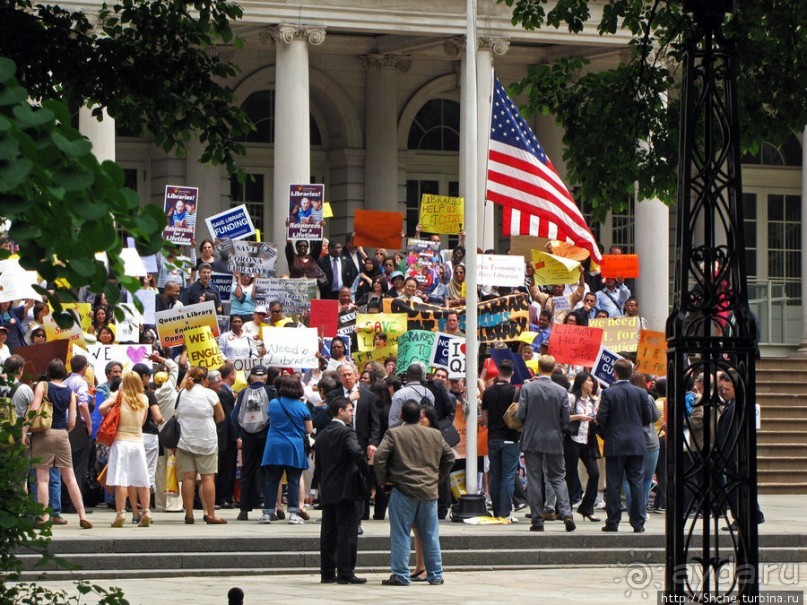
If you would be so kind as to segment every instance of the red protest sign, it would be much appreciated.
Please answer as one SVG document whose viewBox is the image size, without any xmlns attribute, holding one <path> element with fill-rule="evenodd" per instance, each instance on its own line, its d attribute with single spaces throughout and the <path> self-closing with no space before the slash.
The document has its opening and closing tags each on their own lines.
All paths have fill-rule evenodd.
<svg viewBox="0 0 807 605">
<path fill-rule="evenodd" d="M 600 266 L 601 275 L 605 278 L 639 278 L 639 262 L 638 255 L 634 254 L 615 254 L 613 255 L 603 255 L 603 260 Z"/>
<path fill-rule="evenodd" d="M 403 213 L 367 210 L 356 210 L 354 216 L 354 245 L 359 246 L 380 247 L 399 251 L 402 247 Z"/>
<path fill-rule="evenodd" d="M 339 307 L 339 302 L 336 300 L 330 300 L 312 299 L 309 320 L 309 327 L 317 329 L 317 335 L 320 337 L 332 337 L 337 335 Z"/>
<path fill-rule="evenodd" d="M 586 367 L 591 367 L 596 359 L 602 342 L 603 332 L 602 328 L 594 328 L 569 324 L 555 324 L 551 328 L 548 353 L 555 358 L 557 362 Z"/>
</svg>

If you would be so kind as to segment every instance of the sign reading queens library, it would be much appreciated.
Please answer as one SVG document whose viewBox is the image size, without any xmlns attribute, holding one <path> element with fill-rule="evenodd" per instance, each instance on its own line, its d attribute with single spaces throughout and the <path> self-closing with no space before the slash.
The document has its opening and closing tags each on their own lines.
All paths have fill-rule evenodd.
<svg viewBox="0 0 807 605">
<path fill-rule="evenodd" d="M 161 347 L 166 348 L 185 344 L 185 331 L 196 327 L 209 326 L 214 337 L 219 336 L 219 329 L 217 321 L 214 301 L 205 301 L 207 302 L 192 305 L 188 305 L 181 309 L 172 309 L 156 313 L 156 325 Z"/>
</svg>

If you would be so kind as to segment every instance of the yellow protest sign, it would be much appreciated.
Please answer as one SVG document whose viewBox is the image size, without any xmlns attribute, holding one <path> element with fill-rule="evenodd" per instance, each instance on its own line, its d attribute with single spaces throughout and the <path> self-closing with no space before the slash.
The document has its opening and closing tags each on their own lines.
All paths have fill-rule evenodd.
<svg viewBox="0 0 807 605">
<path fill-rule="evenodd" d="M 641 330 L 639 336 L 639 341 L 637 351 L 636 371 L 654 376 L 666 374 L 666 368 L 667 358 L 666 353 L 667 345 L 666 336 L 664 332 Z"/>
<path fill-rule="evenodd" d="M 441 234 L 452 234 L 457 235 L 461 232 L 464 221 L 464 198 L 427 194 L 423 194 L 421 202 L 419 221 L 423 231 Z"/>
<path fill-rule="evenodd" d="M 597 327 L 603 329 L 602 347 L 617 352 L 636 352 L 638 346 L 640 327 L 640 317 L 617 317 L 613 318 L 590 319 L 588 323 L 589 327 Z"/>
<path fill-rule="evenodd" d="M 226 361 L 220 351 L 218 344 L 209 325 L 200 327 L 184 330 L 185 342 L 188 354 L 188 362 L 192 366 L 214 369 L 221 367 Z"/>
<path fill-rule="evenodd" d="M 333 211 L 330 202 L 324 202 L 323 207 L 323 218 L 333 218 Z"/>
<path fill-rule="evenodd" d="M 367 352 L 375 348 L 374 339 L 375 334 L 379 332 L 387 334 L 388 338 L 388 345 L 396 344 L 398 336 L 407 332 L 407 314 L 401 313 L 360 314 L 356 315 L 356 326 L 355 331 L 358 339 L 359 351 Z"/>
<path fill-rule="evenodd" d="M 62 303 L 63 310 L 75 310 L 80 319 L 81 327 L 84 332 L 87 332 L 92 324 L 92 303 Z"/>
<path fill-rule="evenodd" d="M 363 369 L 364 365 L 370 361 L 376 361 L 383 364 L 388 357 L 397 357 L 398 351 L 398 346 L 396 344 L 380 348 L 376 348 L 366 351 L 361 351 L 353 352 L 352 355 L 353 360 L 360 370 Z"/>
<path fill-rule="evenodd" d="M 52 315 L 47 315 L 43 317 L 43 325 L 46 335 L 46 341 L 51 342 L 55 340 L 68 340 L 77 344 L 83 348 L 86 348 L 82 327 L 79 323 L 75 322 L 68 328 L 64 329 L 59 327 Z"/>
<path fill-rule="evenodd" d="M 580 262 L 536 250 L 531 250 L 532 258 L 535 269 L 534 278 L 537 285 L 551 285 L 574 284 L 579 282 L 581 274 Z"/>
</svg>

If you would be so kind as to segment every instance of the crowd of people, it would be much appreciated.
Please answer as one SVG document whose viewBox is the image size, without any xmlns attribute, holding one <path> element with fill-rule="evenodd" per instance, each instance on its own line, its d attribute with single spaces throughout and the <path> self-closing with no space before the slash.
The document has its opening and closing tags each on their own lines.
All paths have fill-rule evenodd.
<svg viewBox="0 0 807 605">
<path fill-rule="evenodd" d="M 584 270 L 577 285 L 538 286 L 529 262 L 523 288 L 480 288 L 481 301 L 519 291 L 529 294 L 532 341 L 494 343 L 491 347 L 508 347 L 523 358 L 531 376 L 522 386 L 514 384 L 514 364 L 508 359 L 496 363 L 483 345 L 477 386 L 420 362 L 398 373 L 395 356 L 357 366 L 350 355 L 357 350 L 355 335 L 336 336 L 323 343 L 317 368 L 270 367 L 263 363 L 262 329 L 304 326 L 306 315 L 287 316 L 280 302 L 261 303 L 255 296 L 254 277 L 234 272 L 230 301 L 224 305 L 210 278 L 215 268 L 214 241 L 204 240 L 190 272 L 173 255 L 160 259 L 157 274 L 144 278 L 144 288 L 153 289 L 158 312 L 212 300 L 220 315 L 229 310 L 229 328 L 217 338 L 225 363 L 216 368 L 192 367 L 183 346 L 162 350 L 153 325 L 140 325 L 139 342 L 153 346 L 150 364 L 138 363 L 124 373 L 122 362 L 108 362 L 102 376 L 93 376 L 86 356 L 53 360 L 33 382 L 23 377 L 27 349 L 46 340 L 43 317 L 49 313 L 47 302 L 0 303 L 0 360 L 13 384 L 8 392 L 21 418 L 49 402 L 54 409 L 51 429 L 25 435 L 35 463 L 30 491 L 50 511 L 38 523 L 64 524 L 63 487 L 83 528 L 91 528 L 85 504 L 100 498 L 116 511 L 113 527 L 125 527 L 129 510 L 137 527 L 149 527 L 153 511 L 184 511 L 185 524 L 196 523 L 194 510 L 203 510 L 202 523 L 213 524 L 252 520 L 264 525 L 287 519 L 288 524 L 305 524 L 313 506 L 323 509 L 323 582 L 360 583 L 353 573 L 362 520 L 390 518 L 393 543 L 391 585 L 420 580 L 442 583 L 436 520 L 446 518 L 456 498 L 448 474 L 465 468 L 443 439 L 441 429 L 467 413 L 466 389 L 476 388 L 488 444 L 481 484 L 493 516 L 516 523 L 515 511 L 529 506 L 530 530 L 543 532 L 545 521 L 560 519 L 568 532 L 576 529 L 572 507 L 586 520 L 599 523 L 598 510 L 607 510 L 603 531 L 616 531 L 621 519 L 623 485 L 632 528 L 643 532 L 648 509 L 664 512 L 664 379 L 635 374 L 626 358 L 616 363 L 617 383 L 603 390 L 586 368 L 563 366 L 547 354 L 552 324 L 585 324 L 593 317 L 639 316 L 639 306 L 625 280 L 605 279 Z M 432 236 L 434 260 L 414 270 L 406 254 L 377 249 L 371 257 L 348 236 L 344 242 L 288 241 L 289 279 L 316 278 L 322 297 L 338 300 L 340 311 L 381 312 L 384 297 L 447 307 L 445 332 L 463 337 L 458 309 L 465 306 L 465 249 L 441 250 L 439 236 Z M 116 343 L 114 313 L 103 295 L 81 290 L 78 299 L 92 304 L 92 321 L 85 337 L 103 344 Z M 121 418 L 111 447 L 94 443 L 102 419 L 113 409 Z M 181 434 L 175 448 L 163 445 L 159 436 L 175 417 Z M 408 568 L 409 530 L 416 527 L 419 563 L 411 575 Z M 255 359 L 246 376 L 239 376 L 232 359 Z M 387 347 L 389 335 L 378 332 L 375 347 Z M 505 418 L 515 402 L 517 429 Z M 236 508 L 237 516 L 227 519 L 221 511 Z M 660 485 L 651 504 L 651 485 Z"/>
</svg>

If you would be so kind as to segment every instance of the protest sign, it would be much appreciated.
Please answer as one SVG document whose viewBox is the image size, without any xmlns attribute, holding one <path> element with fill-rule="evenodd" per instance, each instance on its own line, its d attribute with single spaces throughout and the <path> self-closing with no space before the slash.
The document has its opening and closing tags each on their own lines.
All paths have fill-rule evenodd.
<svg viewBox="0 0 807 605">
<path fill-rule="evenodd" d="M 602 384 L 607 386 L 613 384 L 616 380 L 614 372 L 614 363 L 622 357 L 617 353 L 601 347 L 592 367 L 592 375 Z"/>
<path fill-rule="evenodd" d="M 245 204 L 242 204 L 235 207 L 206 218 L 205 221 L 214 240 L 222 239 L 239 240 L 250 236 L 255 233 L 255 229 Z"/>
<path fill-rule="evenodd" d="M 122 248 L 120 254 L 120 256 L 124 264 L 124 272 L 126 276 L 143 277 L 148 276 L 148 271 L 145 264 L 135 248 Z"/>
<path fill-rule="evenodd" d="M 52 315 L 45 315 L 42 319 L 47 341 L 62 340 L 67 340 L 75 343 L 82 347 L 85 347 L 85 342 L 82 327 L 79 319 L 75 317 L 75 312 L 72 312 L 75 319 L 74 323 L 68 328 L 60 328 L 54 319 Z"/>
<path fill-rule="evenodd" d="M 528 295 L 523 293 L 504 296 L 482 302 L 477 305 L 478 323 L 478 341 L 489 343 L 499 341 L 503 342 L 518 341 L 521 333 L 529 329 L 529 313 L 530 301 Z M 411 303 L 398 299 L 391 299 L 391 308 L 393 312 L 407 314 L 407 329 L 412 330 L 421 330 L 436 331 L 445 325 L 444 318 L 450 312 L 458 312 L 462 330 L 465 319 L 465 308 L 450 309 L 427 304 Z"/>
<path fill-rule="evenodd" d="M 489 286 L 522 287 L 525 283 L 525 264 L 522 257 L 517 256 L 484 254 L 478 257 L 478 284 L 482 286 Z"/>
<path fill-rule="evenodd" d="M 417 362 L 422 363 L 424 367 L 428 367 L 430 363 L 432 350 L 435 342 L 436 333 L 422 330 L 411 330 L 398 337 L 398 354 L 396 366 L 396 373 L 400 374 L 405 373 L 407 369 L 412 363 Z"/>
<path fill-rule="evenodd" d="M 310 301 L 310 308 L 309 327 L 317 329 L 317 332 L 320 337 L 328 336 L 332 337 L 337 335 L 337 330 L 339 326 L 339 302 L 336 300 L 322 300 L 316 299 Z"/>
<path fill-rule="evenodd" d="M 626 317 L 590 319 L 588 325 L 591 327 L 603 328 L 603 337 L 602 346 L 610 349 L 614 351 L 625 352 L 635 352 L 638 346 L 640 327 L 640 317 Z"/>
<path fill-rule="evenodd" d="M 142 323 L 146 325 L 155 325 L 156 321 L 155 312 L 156 314 L 156 300 L 157 292 L 153 290 L 141 289 L 134 292 L 134 297 L 138 299 L 143 306 L 142 317 Z"/>
<path fill-rule="evenodd" d="M 319 341 L 316 328 L 279 328 L 263 327 L 262 335 L 265 351 L 262 361 L 268 366 L 290 367 L 295 369 L 317 367 L 319 362 L 316 355 L 319 351 Z"/>
<path fill-rule="evenodd" d="M 423 231 L 432 233 L 457 235 L 461 233 L 464 220 L 464 198 L 429 194 L 423 194 L 420 209 L 420 224 Z"/>
<path fill-rule="evenodd" d="M 397 357 L 398 353 L 398 347 L 397 344 L 379 348 L 375 348 L 367 351 L 357 351 L 352 353 L 353 360 L 361 370 L 367 362 L 372 361 L 376 361 L 383 364 L 388 357 Z"/>
<path fill-rule="evenodd" d="M 638 255 L 634 254 L 610 254 L 602 256 L 602 263 L 600 263 L 600 272 L 603 278 L 639 278 L 639 262 Z"/>
<path fill-rule="evenodd" d="M 526 380 L 530 379 L 537 370 L 538 357 L 536 355 L 533 359 L 536 370 L 531 373 L 528 363 L 524 359 L 521 355 L 508 349 L 502 349 L 492 348 L 489 351 L 497 367 L 502 360 L 509 359 L 514 364 L 514 373 L 510 382 L 515 385 L 523 384 Z"/>
<path fill-rule="evenodd" d="M 325 202 L 323 206 L 323 218 L 333 218 L 333 211 L 330 202 Z"/>
<path fill-rule="evenodd" d="M 449 378 L 464 378 L 465 374 L 466 352 L 466 347 L 465 338 L 437 332 L 435 336 L 435 341 L 430 362 L 431 367 L 436 368 L 442 368 L 446 370 Z"/>
<path fill-rule="evenodd" d="M 161 345 L 164 348 L 185 344 L 184 330 L 204 326 L 210 326 L 214 337 L 219 335 L 219 329 L 216 317 L 214 300 L 205 302 L 192 305 L 188 305 L 181 309 L 172 309 L 156 313 L 156 326 Z"/>
<path fill-rule="evenodd" d="M 581 268 L 579 262 L 536 250 L 532 250 L 532 260 L 535 269 L 534 278 L 536 284 L 541 285 L 550 285 L 575 284 L 579 282 L 581 274 Z"/>
<path fill-rule="evenodd" d="M 269 278 L 259 278 L 254 281 L 253 298 L 257 304 L 268 305 L 272 302 L 279 301 L 286 315 L 308 315 L 311 300 L 318 298 L 319 292 L 315 279 L 291 279 Z"/>
<path fill-rule="evenodd" d="M 140 363 L 144 364 L 148 367 L 152 367 L 152 363 L 149 357 L 152 352 L 152 345 L 130 344 L 117 344 L 113 345 L 91 344 L 82 349 L 74 344 L 73 355 L 81 354 L 86 356 L 96 375 L 100 378 L 105 377 L 106 365 L 110 362 L 114 361 L 121 364 L 124 371 L 130 371 L 135 364 Z"/>
<path fill-rule="evenodd" d="M 167 219 L 167 225 L 163 232 L 163 238 L 178 245 L 190 245 L 194 237 L 196 217 L 196 211 L 198 206 L 199 188 L 193 187 L 166 185 L 164 199 L 164 209 Z"/>
<path fill-rule="evenodd" d="M 340 336 L 348 337 L 354 333 L 356 328 L 357 311 L 351 310 L 338 314 L 338 320 L 337 335 Z M 345 340 L 350 340 L 349 337 Z"/>
<path fill-rule="evenodd" d="M 645 330 L 640 330 L 637 351 L 636 371 L 654 376 L 661 375 L 666 375 L 667 371 L 666 365 L 667 363 L 667 345 L 666 336 L 664 332 Z"/>
<path fill-rule="evenodd" d="M 184 333 L 186 346 L 188 355 L 188 361 L 191 366 L 196 366 L 211 369 L 215 369 L 220 367 L 225 363 L 225 359 L 221 352 L 217 342 L 213 335 L 211 328 L 206 325 L 199 327 L 186 329 Z"/>
<path fill-rule="evenodd" d="M 31 287 L 39 282 L 36 271 L 28 271 L 22 268 L 18 258 L 9 258 L 4 260 L 0 261 L 0 302 L 5 302 L 17 300 L 30 299 L 38 301 L 42 301 L 42 296 Z"/>
<path fill-rule="evenodd" d="M 143 323 L 142 315 L 133 304 L 127 303 L 119 306 L 119 308 L 123 313 L 123 317 L 115 322 L 114 329 L 116 343 L 139 343 L 140 337 L 139 326 Z"/>
<path fill-rule="evenodd" d="M 277 245 L 273 243 L 223 240 L 215 244 L 215 255 L 219 265 L 227 266 L 228 271 L 263 277 L 275 277 L 278 252 Z"/>
<path fill-rule="evenodd" d="M 236 358 L 228 359 L 228 361 L 232 363 L 236 371 L 236 372 L 241 371 L 247 376 L 251 370 L 254 366 L 259 365 L 263 363 L 261 359 L 254 357 L 248 358 Z"/>
<path fill-rule="evenodd" d="M 408 330 L 408 318 L 406 314 L 402 313 L 389 313 L 367 314 L 358 313 L 356 320 L 356 331 L 358 339 L 359 351 L 368 351 L 375 348 L 374 340 L 375 334 L 379 332 L 387 334 L 388 338 L 388 344 L 393 344 L 397 343 L 397 338 Z"/>
<path fill-rule="evenodd" d="M 511 236 L 510 241 L 510 255 L 517 256 L 522 256 L 526 262 L 532 262 L 531 250 L 545 250 L 547 244 L 550 240 L 542 237 L 528 236 Z"/>
<path fill-rule="evenodd" d="M 54 359 L 59 359 L 66 361 L 68 357 L 68 350 L 70 346 L 70 341 L 63 339 L 27 346 L 16 351 L 25 359 L 22 382 L 27 382 L 36 381 L 40 375 L 46 374 L 49 363 Z"/>
<path fill-rule="evenodd" d="M 397 212 L 389 212 L 359 209 L 354 212 L 354 245 L 397 250 L 402 248 L 403 213 Z"/>
<path fill-rule="evenodd" d="M 572 260 L 581 262 L 590 256 L 590 252 L 587 250 L 576 246 L 568 242 L 557 240 L 552 240 L 548 243 L 551 248 L 551 254 Z"/>
<path fill-rule="evenodd" d="M 212 272 L 210 282 L 211 286 L 218 294 L 221 301 L 226 302 L 230 301 L 233 287 L 233 275 L 226 273 Z"/>
<path fill-rule="evenodd" d="M 556 358 L 556 362 L 587 367 L 592 366 L 596 358 L 601 345 L 603 332 L 602 328 L 596 328 L 566 324 L 556 324 L 551 327 L 548 353 Z"/>
<path fill-rule="evenodd" d="M 62 303 L 63 310 L 72 312 L 79 317 L 81 328 L 83 332 L 88 332 L 93 323 L 93 312 L 91 303 Z M 50 309 L 52 314 L 53 307 L 48 303 Z"/>
<path fill-rule="evenodd" d="M 554 312 L 564 311 L 567 310 L 571 310 L 571 303 L 569 299 L 565 296 L 559 296 L 555 297 L 552 297 L 552 308 Z"/>
<path fill-rule="evenodd" d="M 321 224 L 324 218 L 324 185 L 320 184 L 290 184 L 288 230 L 288 239 L 293 241 L 298 239 L 315 240 L 323 240 L 323 228 Z"/>
</svg>

